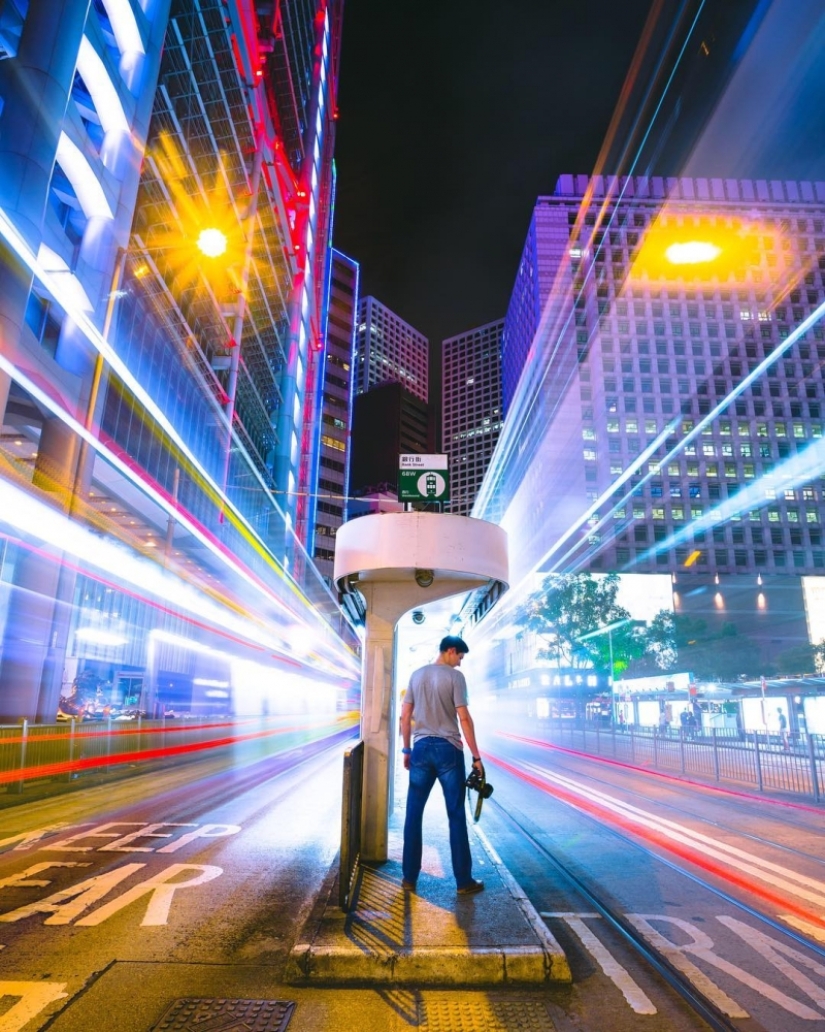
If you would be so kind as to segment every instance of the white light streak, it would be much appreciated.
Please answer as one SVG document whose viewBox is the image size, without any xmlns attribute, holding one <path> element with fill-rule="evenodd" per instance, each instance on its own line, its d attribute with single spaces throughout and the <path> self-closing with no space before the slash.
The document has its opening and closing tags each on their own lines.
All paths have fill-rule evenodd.
<svg viewBox="0 0 825 1032">
<path fill-rule="evenodd" d="M 129 125 L 119 95 L 110 78 L 103 61 L 85 35 L 82 39 L 78 57 L 77 69 L 86 86 L 93 101 L 104 132 L 114 131 L 129 134 Z"/>
<path fill-rule="evenodd" d="M 87 219 L 97 217 L 113 219 L 113 212 L 103 189 L 87 158 L 65 132 L 61 131 L 56 152 L 56 158 L 72 186 L 83 211 Z"/>
</svg>

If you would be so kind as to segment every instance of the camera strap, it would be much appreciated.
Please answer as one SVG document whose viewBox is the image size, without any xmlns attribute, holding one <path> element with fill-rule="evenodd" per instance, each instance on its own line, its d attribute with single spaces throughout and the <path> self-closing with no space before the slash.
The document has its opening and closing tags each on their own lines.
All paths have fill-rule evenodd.
<svg viewBox="0 0 825 1032">
<path fill-rule="evenodd" d="M 483 803 L 485 797 L 484 793 L 484 789 L 486 785 L 486 780 L 483 774 L 481 778 L 477 793 L 477 797 L 473 819 L 476 824 L 479 820 L 481 815 Z"/>
</svg>

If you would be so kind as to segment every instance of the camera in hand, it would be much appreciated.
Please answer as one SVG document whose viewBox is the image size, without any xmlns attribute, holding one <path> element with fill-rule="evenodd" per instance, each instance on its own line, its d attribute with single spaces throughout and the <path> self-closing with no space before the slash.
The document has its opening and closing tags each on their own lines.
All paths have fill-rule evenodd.
<svg viewBox="0 0 825 1032">
<path fill-rule="evenodd" d="M 482 799 L 488 799 L 493 793 L 494 789 L 492 785 L 487 782 L 484 775 L 473 767 L 466 781 L 466 788 L 479 792 Z"/>
<path fill-rule="evenodd" d="M 474 821 L 478 822 L 482 811 L 483 801 L 491 796 L 493 792 L 493 786 L 487 782 L 484 772 L 473 767 L 465 783 L 468 790 L 472 790 L 477 791 L 478 795 L 474 812 Z"/>
</svg>

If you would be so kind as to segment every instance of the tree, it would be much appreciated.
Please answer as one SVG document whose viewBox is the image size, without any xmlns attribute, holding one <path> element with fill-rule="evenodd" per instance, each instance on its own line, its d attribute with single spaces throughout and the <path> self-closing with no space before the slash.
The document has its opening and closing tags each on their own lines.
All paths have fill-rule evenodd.
<svg viewBox="0 0 825 1032">
<path fill-rule="evenodd" d="M 825 639 L 822 639 L 817 645 L 813 646 L 813 650 L 815 662 L 815 668 L 818 673 L 822 673 L 825 672 Z"/>
<path fill-rule="evenodd" d="M 798 675 L 811 672 L 817 669 L 817 649 L 809 643 L 794 646 L 780 653 L 776 660 L 776 666 L 778 674 L 793 675 Z"/>
<path fill-rule="evenodd" d="M 648 652 L 656 655 L 662 669 L 669 671 L 691 671 L 699 680 L 737 680 L 741 676 L 756 677 L 769 671 L 763 668 L 760 651 L 753 641 L 745 635 L 740 635 L 735 624 L 725 623 L 716 631 L 709 631 L 707 623 L 704 619 L 661 611 L 647 630 Z"/>
<path fill-rule="evenodd" d="M 629 662 L 645 652 L 645 642 L 628 610 L 618 604 L 619 576 L 614 573 L 598 579 L 587 573 L 575 575 L 548 575 L 538 592 L 529 599 L 517 621 L 522 627 L 536 634 L 545 643 L 537 653 L 539 659 L 546 659 L 561 667 L 592 667 L 609 671 L 611 646 L 614 672 L 618 674 L 627 668 Z M 589 635 L 615 624 L 610 633 Z"/>
</svg>

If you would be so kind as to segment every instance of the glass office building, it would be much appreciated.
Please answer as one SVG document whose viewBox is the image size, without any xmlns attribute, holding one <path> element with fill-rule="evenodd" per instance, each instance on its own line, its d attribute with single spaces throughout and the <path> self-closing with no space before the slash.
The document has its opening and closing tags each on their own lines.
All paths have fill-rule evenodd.
<svg viewBox="0 0 825 1032">
<path fill-rule="evenodd" d="M 448 511 L 462 515 L 469 515 L 493 453 L 502 425 L 501 354 L 501 338 L 504 322 L 499 320 L 444 340 L 441 359 L 442 371 L 441 438 L 443 447 L 449 458 L 451 493 Z"/>
<path fill-rule="evenodd" d="M 561 176 L 553 194 L 537 200 L 504 327 L 502 354 L 506 425 L 474 515 L 499 515 L 520 541 L 513 580 L 535 572 L 612 571 L 671 575 L 675 608 L 728 619 L 735 613 L 767 635 L 793 610 L 792 625 L 775 648 L 805 639 L 805 577 L 825 571 L 823 477 L 825 332 L 819 321 L 825 296 L 825 184 L 805 182 L 691 178 Z"/>
<path fill-rule="evenodd" d="M 0 716 L 51 719 L 60 693 L 86 668 L 107 682 L 143 682 L 143 703 L 157 710 L 164 675 L 194 678 L 192 656 L 206 649 L 239 663 L 259 659 L 263 640 L 273 665 L 306 663 L 310 652 L 295 653 L 296 630 L 306 624 L 322 666 L 355 665 L 334 600 L 306 551 L 312 530 L 305 499 L 315 494 L 321 438 L 320 377 L 330 248 L 333 144 L 341 4 L 320 0 L 258 5 L 251 19 L 243 5 L 206 0 L 98 0 L 90 6 L 64 5 L 58 19 L 37 4 L 16 3 L 12 28 L 4 13 L 0 83 L 0 410 L 3 414 Z"/>
</svg>

